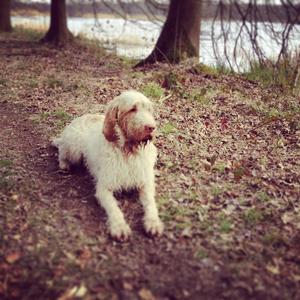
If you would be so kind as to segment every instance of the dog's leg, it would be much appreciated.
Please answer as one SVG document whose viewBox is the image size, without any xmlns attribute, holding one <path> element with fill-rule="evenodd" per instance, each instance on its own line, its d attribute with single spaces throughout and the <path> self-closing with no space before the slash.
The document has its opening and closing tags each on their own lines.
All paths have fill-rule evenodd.
<svg viewBox="0 0 300 300">
<path fill-rule="evenodd" d="M 154 181 L 148 183 L 141 189 L 140 193 L 140 197 L 144 210 L 144 225 L 146 233 L 147 233 L 153 236 L 160 236 L 163 232 L 163 228 L 164 228 L 163 224 L 160 219 L 158 214 L 158 210 L 154 199 L 155 191 Z"/>
<path fill-rule="evenodd" d="M 113 195 L 113 192 L 100 186 L 101 184 L 97 184 L 96 191 L 96 197 L 99 202 L 106 212 L 108 217 L 108 222 L 111 236 L 119 241 L 123 241 L 127 240 L 131 232 L 130 228 L 126 222 L 124 216 L 117 203 L 117 201 Z"/>
</svg>

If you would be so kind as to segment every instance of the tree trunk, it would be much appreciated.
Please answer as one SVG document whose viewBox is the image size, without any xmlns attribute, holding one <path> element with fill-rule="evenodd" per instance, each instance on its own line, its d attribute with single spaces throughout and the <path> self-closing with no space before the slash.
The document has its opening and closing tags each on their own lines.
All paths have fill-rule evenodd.
<svg viewBox="0 0 300 300">
<path fill-rule="evenodd" d="M 0 31 L 7 32 L 12 31 L 11 21 L 10 17 L 11 1 L 9 0 L 1 0 L 0 9 Z"/>
<path fill-rule="evenodd" d="M 151 54 L 145 59 L 139 62 L 137 66 L 153 63 L 159 61 L 165 61 L 171 63 L 177 63 L 187 58 L 194 57 L 199 57 L 200 26 L 201 16 L 202 0 L 171 0 L 167 18 L 161 32 L 155 47 Z"/>
<path fill-rule="evenodd" d="M 56 45 L 63 45 L 69 42 L 73 37 L 71 33 L 68 29 L 67 25 L 66 4 L 66 0 L 51 0 L 50 27 L 48 31 L 41 41 L 44 42 L 52 43 Z"/>
</svg>

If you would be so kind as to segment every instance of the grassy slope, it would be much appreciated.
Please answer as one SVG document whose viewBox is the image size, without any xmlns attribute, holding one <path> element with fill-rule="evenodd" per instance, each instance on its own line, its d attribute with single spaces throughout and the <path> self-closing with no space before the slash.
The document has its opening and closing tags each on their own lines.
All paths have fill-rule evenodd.
<svg viewBox="0 0 300 300">
<path fill-rule="evenodd" d="M 299 235 L 300 222 L 299 207 L 300 182 L 299 101 L 276 88 L 268 89 L 239 77 L 216 75 L 187 64 L 171 67 L 162 64 L 151 69 L 134 71 L 120 59 L 91 47 L 79 46 L 58 51 L 14 35 L 0 35 L 0 98 L 1 124 L 0 197 L 0 294 L 2 299 L 67 299 L 75 296 L 86 299 L 293 299 L 300 298 Z M 83 168 L 77 168 L 71 173 L 58 171 L 55 150 L 49 147 L 49 141 L 70 119 L 87 112 L 104 111 L 106 103 L 123 90 L 133 87 L 153 97 L 160 129 L 156 143 L 159 150 L 157 169 L 157 200 L 166 228 L 165 236 L 159 240 L 150 240 L 144 236 L 142 228 L 142 211 L 134 193 L 119 195 L 120 205 L 134 231 L 129 243 L 119 244 L 111 241 L 107 234 L 105 213 L 95 202 L 93 184 Z"/>
</svg>

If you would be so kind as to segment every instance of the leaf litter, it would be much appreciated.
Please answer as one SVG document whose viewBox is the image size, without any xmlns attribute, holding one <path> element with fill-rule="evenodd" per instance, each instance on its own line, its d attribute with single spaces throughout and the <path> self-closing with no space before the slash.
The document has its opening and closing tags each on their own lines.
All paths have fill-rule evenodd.
<svg viewBox="0 0 300 300">
<path fill-rule="evenodd" d="M 1 222 L 0 293 L 2 299 L 36 298 L 51 299 L 83 298 L 88 299 L 213 299 L 219 298 L 242 299 L 296 299 L 300 297 L 299 215 L 300 175 L 300 150 L 299 99 L 276 88 L 267 89 L 236 75 L 220 75 L 208 76 L 204 73 L 191 71 L 194 67 L 188 63 L 170 67 L 162 64 L 134 71 L 115 56 L 96 56 L 81 45 L 58 50 L 34 43 L 1 37 L 0 56 L 1 78 L 5 78 L 5 85 L 0 85 L 1 105 L 1 155 L 0 172 L 1 204 L 0 218 Z M 107 103 L 122 91 L 131 88 L 153 94 L 159 129 L 156 141 L 159 152 L 156 174 L 157 200 L 166 228 L 164 236 L 158 240 L 150 240 L 143 234 L 141 206 L 134 191 L 118 195 L 120 205 L 133 230 L 133 236 L 128 243 L 120 244 L 108 239 L 105 214 L 94 199 L 94 187 L 90 177 L 83 167 L 74 168 L 71 173 L 58 171 L 56 152 L 49 145 L 49 140 L 73 118 L 87 112 L 104 111 Z M 16 55 L 6 56 L 7 50 L 21 47 L 26 47 L 26 61 L 21 52 Z"/>
</svg>

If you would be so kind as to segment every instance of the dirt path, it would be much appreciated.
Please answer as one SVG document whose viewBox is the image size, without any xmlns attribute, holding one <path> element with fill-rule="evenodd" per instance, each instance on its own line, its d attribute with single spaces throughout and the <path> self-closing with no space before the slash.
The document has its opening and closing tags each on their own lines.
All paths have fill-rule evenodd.
<svg viewBox="0 0 300 300">
<path fill-rule="evenodd" d="M 80 46 L 60 51 L 22 40 L 17 36 L 0 36 L 0 105 L 1 147 L 0 168 L 1 174 L 0 251 L 0 294 L 3 299 L 66 299 L 75 298 L 94 299 L 300 299 L 299 213 L 300 175 L 299 118 L 299 100 L 291 96 L 281 95 L 280 91 L 263 89 L 257 84 L 240 78 L 195 71 L 190 65 L 174 66 L 175 86 L 170 85 L 170 67 L 162 65 L 151 70 L 133 71 L 120 59 L 97 50 Z M 112 241 L 107 234 L 105 213 L 95 202 L 93 182 L 82 166 L 69 173 L 57 170 L 56 152 L 48 142 L 72 118 L 88 111 L 104 111 L 105 104 L 121 91 L 129 88 L 136 88 L 146 93 L 154 99 L 161 130 L 157 139 L 159 158 L 157 169 L 157 199 L 166 228 L 166 234 L 159 240 L 148 239 L 143 232 L 141 207 L 134 192 L 119 194 L 120 205 L 133 230 L 133 236 L 128 243 L 122 244 Z M 274 115 L 279 118 L 260 127 L 261 123 Z M 295 117 L 285 120 L 285 114 L 295 113 Z M 160 100 L 169 94 L 173 95 L 166 100 Z"/>
</svg>

